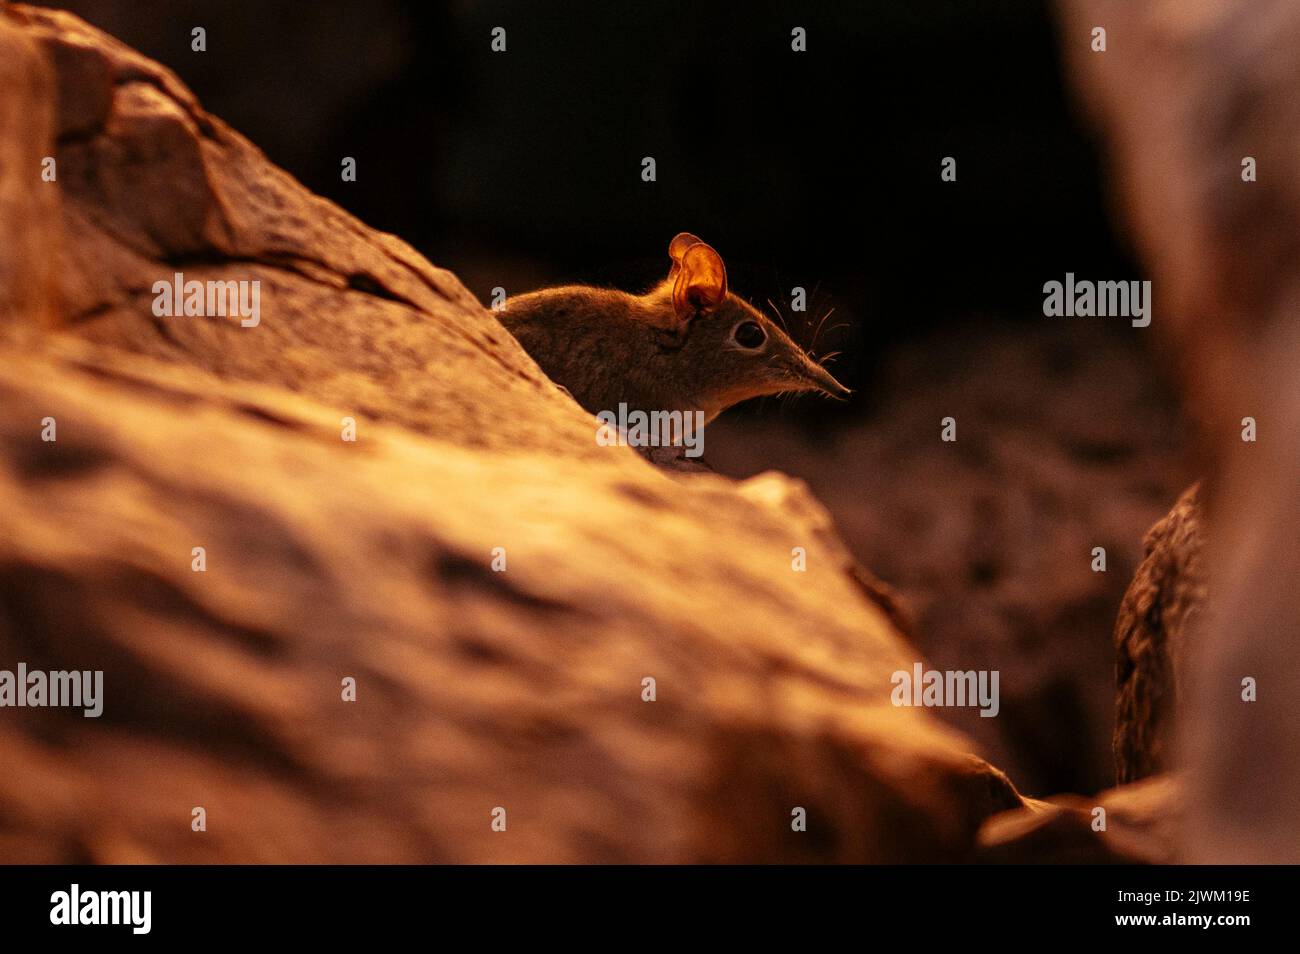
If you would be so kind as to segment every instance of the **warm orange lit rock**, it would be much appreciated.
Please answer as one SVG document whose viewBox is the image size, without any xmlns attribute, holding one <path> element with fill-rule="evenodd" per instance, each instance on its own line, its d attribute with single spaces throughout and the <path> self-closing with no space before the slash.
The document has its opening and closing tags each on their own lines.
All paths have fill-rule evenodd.
<svg viewBox="0 0 1300 954">
<path fill-rule="evenodd" d="M 972 858 L 981 821 L 1022 801 L 1006 778 L 927 711 L 890 705 L 890 674 L 919 661 L 893 624 L 900 611 L 839 544 L 825 512 L 799 483 L 773 473 L 739 485 L 715 476 L 671 479 L 625 448 L 597 446 L 595 421 L 557 390 L 454 276 L 306 191 L 200 106 L 172 74 L 67 15 L 7 6 L 0 10 L 0 156 L 0 212 L 0 301 L 9 305 L 0 342 L 0 656 L 35 667 L 104 670 L 104 714 L 95 720 L 60 709 L 3 710 L 0 771 L 0 857 L 7 861 L 169 861 L 202 862 L 942 861 Z M 180 271 L 193 280 L 261 281 L 261 322 L 152 314 L 153 284 Z M 57 154 L 58 185 L 41 185 L 35 159 Z M 57 441 L 40 440 L 42 419 L 57 421 Z M 806 569 L 791 570 L 791 548 L 803 547 Z M 497 808 L 509 813 L 506 831 L 492 830 Z M 807 831 L 792 828 L 794 810 L 804 809 Z"/>
</svg>

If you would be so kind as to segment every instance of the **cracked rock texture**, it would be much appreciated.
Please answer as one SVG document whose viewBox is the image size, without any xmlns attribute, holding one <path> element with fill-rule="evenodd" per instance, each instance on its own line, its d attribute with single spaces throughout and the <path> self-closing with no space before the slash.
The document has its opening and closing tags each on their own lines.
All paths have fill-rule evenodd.
<svg viewBox="0 0 1300 954">
<path fill-rule="evenodd" d="M 1191 633 L 1199 623 L 1208 594 L 1203 561 L 1203 516 L 1197 484 L 1183 494 L 1169 513 L 1152 527 L 1144 542 L 1146 555 L 1126 593 L 1118 616 L 1115 633 L 1117 692 L 1115 714 L 1114 751 L 1117 781 L 1131 782 L 1172 767 L 1175 724 L 1187 655 L 1197 643 Z"/>
<path fill-rule="evenodd" d="M 68 15 L 4 4 L 0 21 L 0 668 L 103 669 L 104 716 L 65 709 L 0 708 L 0 861 L 134 862 L 941 861 L 976 857 L 976 832 L 992 814 L 1024 804 L 1006 777 L 926 711 L 890 705 L 890 674 L 917 661 L 878 586 L 853 563 L 804 486 L 774 473 L 738 485 L 715 476 L 673 480 L 625 449 L 596 446 L 593 420 L 559 392 L 451 274 L 308 193 L 201 106 L 172 74 Z M 152 285 L 180 271 L 188 279 L 261 280 L 261 324 L 243 329 L 235 319 L 153 316 Z M 791 548 L 807 549 L 807 572 L 791 571 Z M 342 418 L 357 418 L 358 440 L 340 440 Z M 57 159 L 57 181 L 40 180 L 43 156 Z M 191 831 L 192 808 L 206 809 L 207 831 Z M 205 547 L 206 571 L 192 571 L 192 547 Z M 794 809 L 807 810 L 807 832 L 791 831 Z M 357 680 L 356 702 L 341 701 L 344 678 Z M 490 829 L 494 808 L 506 809 L 507 831 Z M 493 547 L 504 548 L 506 572 L 491 569 Z M 40 440 L 46 418 L 56 421 L 57 442 Z M 643 701 L 644 679 L 655 679 L 655 702 Z"/>
</svg>

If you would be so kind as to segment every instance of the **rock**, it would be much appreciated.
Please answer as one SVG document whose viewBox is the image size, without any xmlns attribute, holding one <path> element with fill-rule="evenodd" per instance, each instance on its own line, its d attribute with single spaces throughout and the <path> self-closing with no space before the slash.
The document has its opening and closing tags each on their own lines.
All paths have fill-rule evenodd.
<svg viewBox="0 0 1300 954">
<path fill-rule="evenodd" d="M 1025 806 L 995 816 L 984 824 L 979 835 L 982 862 L 1029 864 L 1057 863 L 1086 864 L 1173 864 L 1181 862 L 1177 828 L 1182 814 L 1181 789 L 1177 779 L 1167 776 L 1157 776 L 1132 784 L 1120 786 L 1090 798 L 1059 796 L 1047 801 L 1029 800 Z M 1105 827 L 1097 830 L 1103 818 Z"/>
<path fill-rule="evenodd" d="M 1149 271 L 1155 304 L 1151 328 L 1169 352 L 1190 420 L 1196 421 L 1206 517 L 1204 564 L 1214 601 L 1186 661 L 1188 691 L 1179 744 L 1189 796 L 1183 846 L 1190 862 L 1294 863 L 1300 855 L 1300 724 L 1294 704 L 1300 692 L 1300 442 L 1300 320 L 1300 164 L 1292 131 L 1300 126 L 1300 7 L 1289 0 L 1130 3 L 1125 0 L 1067 0 L 1062 4 L 1064 48 L 1079 100 L 1101 131 L 1117 192 L 1117 206 Z M 1088 38 L 1096 25 L 1105 25 L 1110 39 L 1106 53 L 1091 53 Z M 1256 440 L 1242 438 L 1253 420 Z"/>
<path fill-rule="evenodd" d="M 226 379 L 268 383 L 333 404 L 358 417 L 389 421 L 428 435 L 506 450 L 522 444 L 555 453 L 592 457 L 598 452 L 586 432 L 585 416 L 560 395 L 503 329 L 450 273 L 429 264 L 401 240 L 369 230 L 338 207 L 311 194 L 216 117 L 207 114 L 173 74 L 66 13 L 14 5 L 7 13 L 15 36 L 40 45 L 57 88 L 54 120 L 58 139 L 45 147 L 57 158 L 65 246 L 57 270 L 60 326 L 81 338 L 214 373 Z M 264 328 L 256 335 L 234 322 L 161 320 L 153 315 L 154 282 L 171 280 L 178 271 L 191 280 L 260 281 Z M 555 407 L 545 427 L 512 409 L 523 401 Z M 465 382 L 477 376 L 483 384 L 474 394 Z"/>
<path fill-rule="evenodd" d="M 56 188 L 41 188 L 39 175 L 51 141 L 54 118 L 54 89 L 52 72 L 33 37 L 14 29 L 0 32 L 0 114 L 0 172 L 0 203 L 0 250 L 0 314 L 5 317 L 0 332 L 18 326 L 39 327 L 50 322 L 55 280 L 55 239 L 49 229 L 32 229 L 30 222 L 51 222 L 58 216 L 58 193 Z M 27 170 L 28 177 L 18 176 L 17 170 Z"/>
<path fill-rule="evenodd" d="M 1153 526 L 1144 541 L 1146 555 L 1125 595 L 1115 628 L 1117 696 L 1115 714 L 1114 749 L 1117 781 L 1132 782 L 1172 767 L 1174 725 L 1186 677 L 1180 672 L 1189 652 L 1195 652 L 1196 641 L 1187 634 L 1197 625 L 1207 597 L 1202 555 L 1203 518 L 1199 504 L 1199 485 L 1192 486 L 1180 498 L 1167 516 Z"/>
<path fill-rule="evenodd" d="M 64 13 L 0 6 L 0 301 L 7 306 L 0 347 L 0 667 L 104 670 L 104 715 L 54 708 L 0 709 L 0 762 L 23 770 L 0 773 L 0 859 L 16 862 L 424 862 L 969 861 L 979 826 L 993 813 L 1024 804 L 1008 779 L 926 711 L 892 706 L 890 674 L 919 660 L 895 625 L 897 607 L 840 545 L 825 511 L 798 482 L 770 473 L 738 485 L 714 475 L 670 478 L 626 448 L 596 446 L 595 422 L 550 383 L 454 276 L 305 191 L 199 104 L 172 74 Z M 153 286 L 180 270 L 189 278 L 263 282 L 262 321 L 153 315 Z M 39 156 L 57 156 L 58 182 L 39 181 Z M 342 418 L 356 418 L 357 441 L 341 440 Z M 807 571 L 791 571 L 792 548 L 806 549 Z M 57 442 L 40 440 L 44 419 L 57 422 Z M 194 808 L 206 810 L 206 831 L 191 830 Z M 798 808 L 807 811 L 807 832 L 791 830 Z M 356 702 L 343 701 L 344 680 L 356 680 Z M 204 547 L 205 570 L 193 570 L 193 548 Z M 491 828 L 496 808 L 505 809 L 506 831 Z"/>
</svg>

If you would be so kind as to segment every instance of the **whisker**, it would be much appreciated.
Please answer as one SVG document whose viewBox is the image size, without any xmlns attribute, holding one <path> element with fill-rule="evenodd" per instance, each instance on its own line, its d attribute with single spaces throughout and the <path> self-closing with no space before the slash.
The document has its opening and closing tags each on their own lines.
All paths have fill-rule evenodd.
<svg viewBox="0 0 1300 954">
<path fill-rule="evenodd" d="M 814 333 L 812 342 L 814 349 L 822 327 L 828 318 L 835 312 L 835 308 L 833 305 L 819 323 L 815 332 Z"/>
<path fill-rule="evenodd" d="M 766 299 L 768 304 L 771 306 L 780 324 L 785 332 L 789 333 L 788 327 L 785 320 L 776 304 L 769 298 Z"/>
<path fill-rule="evenodd" d="M 821 279 L 818 279 L 815 283 L 809 298 L 809 302 L 816 302 L 820 288 L 821 283 Z M 814 346 L 816 342 L 816 336 L 814 333 L 813 342 Z M 811 319 L 807 322 L 811 325 Z"/>
</svg>

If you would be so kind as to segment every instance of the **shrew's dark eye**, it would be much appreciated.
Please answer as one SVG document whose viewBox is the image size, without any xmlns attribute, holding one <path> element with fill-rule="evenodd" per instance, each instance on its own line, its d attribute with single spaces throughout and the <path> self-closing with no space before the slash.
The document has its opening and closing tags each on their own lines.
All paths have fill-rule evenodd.
<svg viewBox="0 0 1300 954">
<path fill-rule="evenodd" d="M 734 329 L 733 336 L 737 344 L 746 349 L 756 349 L 762 346 L 766 340 L 766 333 L 758 323 L 751 321 L 746 321 L 741 323 Z"/>
</svg>

